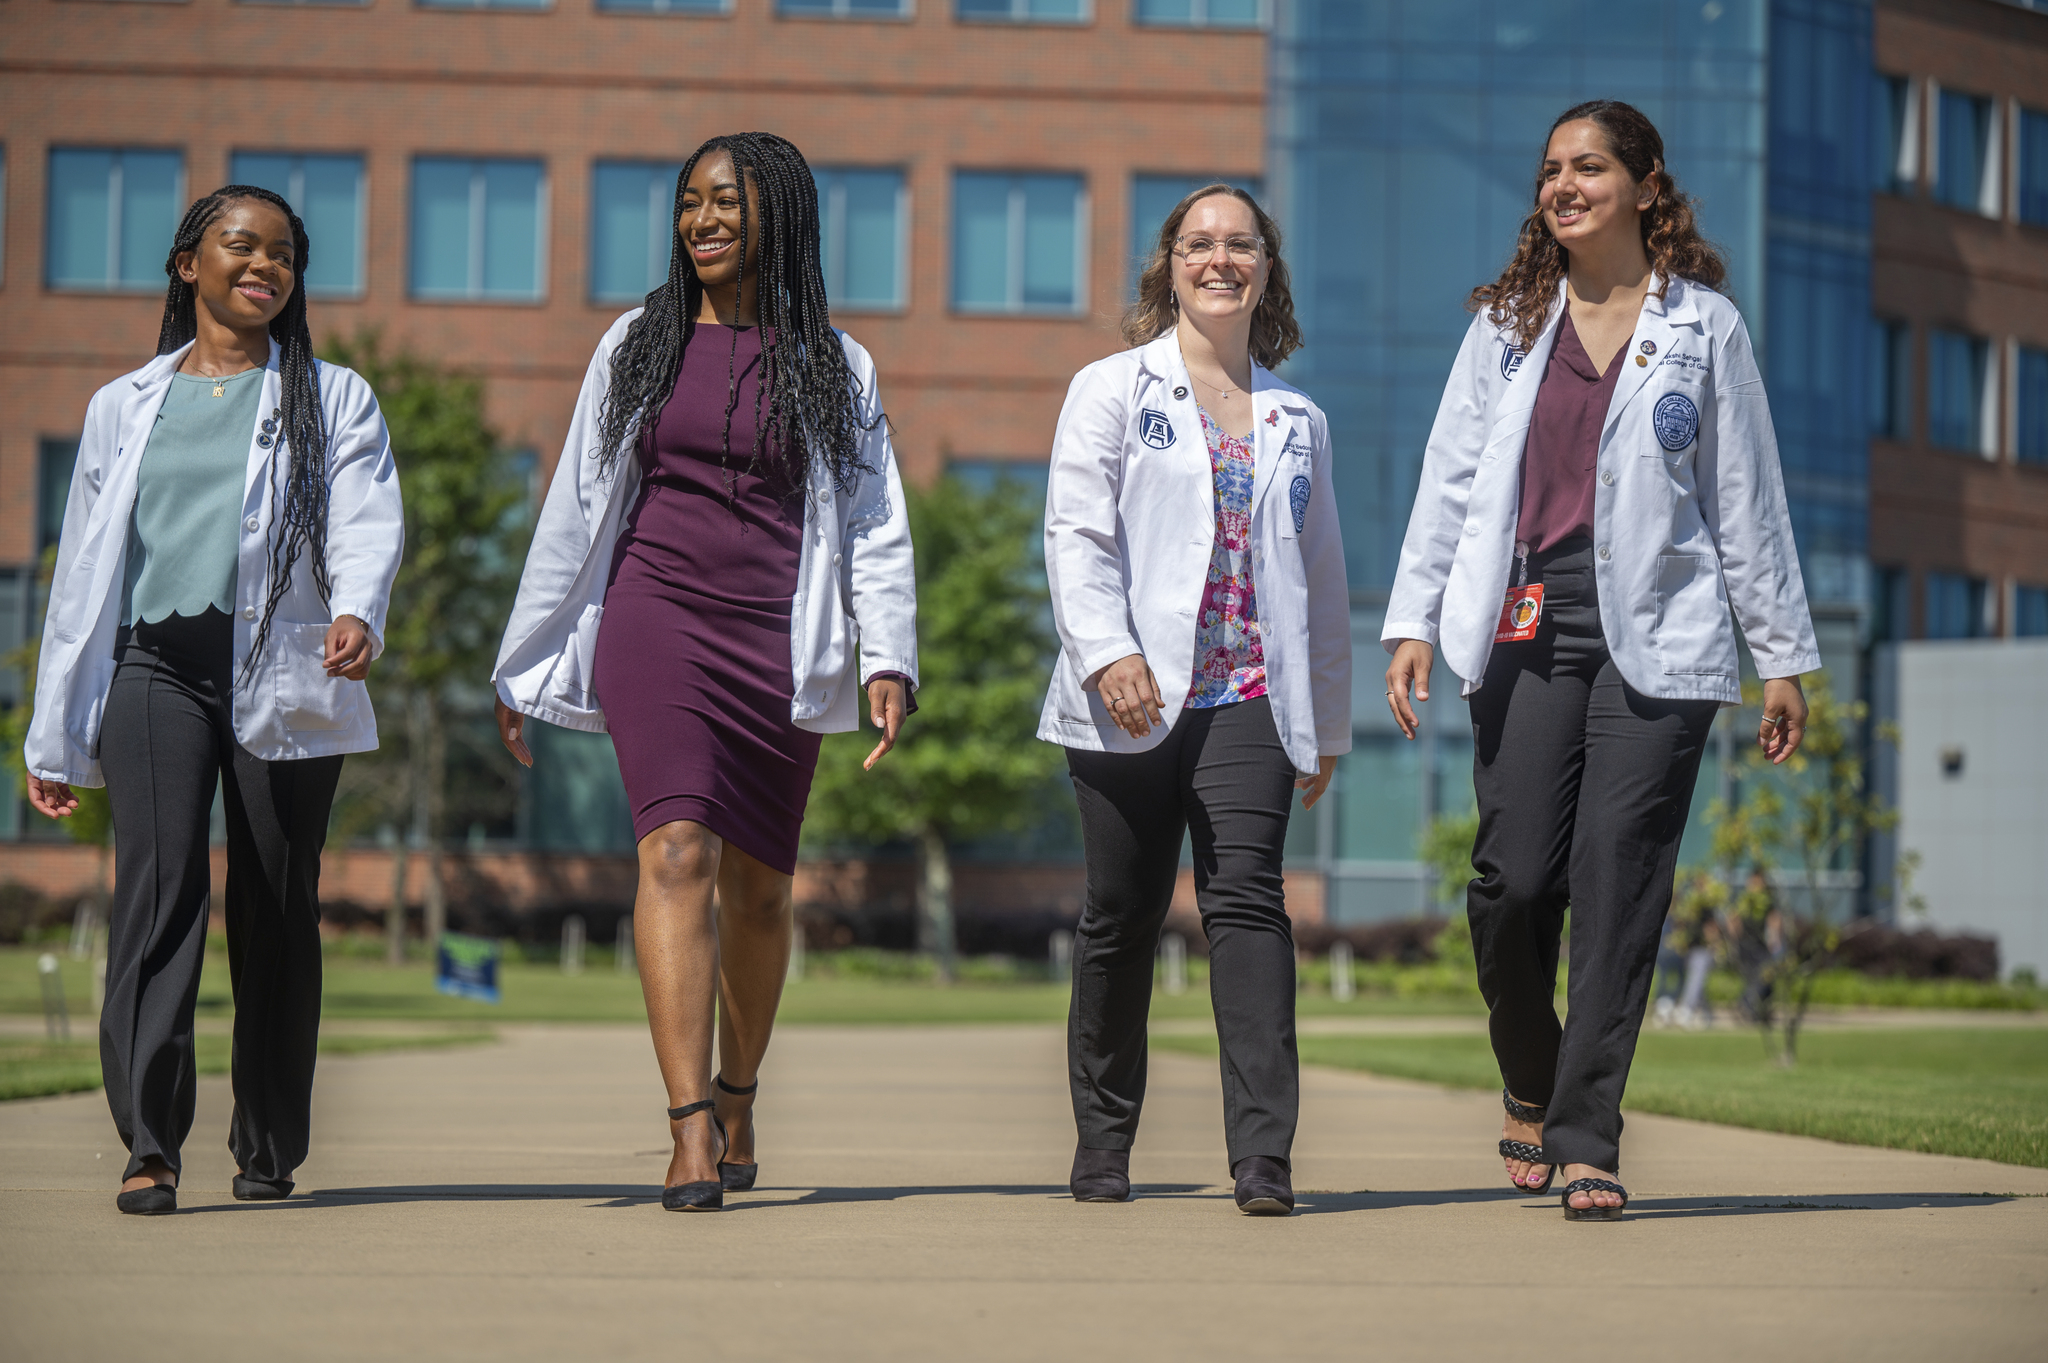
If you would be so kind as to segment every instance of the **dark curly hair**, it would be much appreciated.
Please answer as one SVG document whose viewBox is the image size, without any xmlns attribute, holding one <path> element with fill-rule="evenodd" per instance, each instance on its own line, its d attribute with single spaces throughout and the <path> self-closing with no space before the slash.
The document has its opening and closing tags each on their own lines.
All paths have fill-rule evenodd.
<svg viewBox="0 0 2048 1363">
<path fill-rule="evenodd" d="M 1693 200 L 1682 192 L 1665 165 L 1663 139 L 1649 119 L 1633 106 L 1619 101 L 1598 100 L 1577 104 L 1557 116 L 1545 138 L 1544 152 L 1557 128 L 1572 121 L 1590 120 L 1600 128 L 1613 155 L 1637 182 L 1653 185 L 1657 196 L 1639 218 L 1644 247 L 1657 278 L 1655 293 L 1661 300 L 1671 279 L 1680 278 L 1720 291 L 1728 273 L 1721 252 L 1699 232 Z M 1466 304 L 1470 312 L 1485 308 L 1488 322 L 1511 328 L 1518 348 L 1529 350 L 1546 322 L 1568 269 L 1568 255 L 1550 231 L 1540 203 L 1543 181 L 1541 154 L 1534 187 L 1536 203 L 1521 225 L 1516 252 L 1496 281 L 1473 289 Z"/>
<path fill-rule="evenodd" d="M 1128 346 L 1142 346 L 1175 328 L 1179 309 L 1171 272 L 1172 250 L 1186 216 L 1198 201 L 1218 194 L 1234 198 L 1250 207 L 1271 266 L 1265 288 L 1253 314 L 1249 347 L 1252 359 L 1268 369 L 1276 367 L 1304 344 L 1293 313 L 1289 273 L 1281 254 L 1281 230 L 1248 191 L 1219 181 L 1197 189 L 1182 199 L 1162 222 L 1153 250 L 1141 273 L 1135 298 L 1122 315 L 1121 331 Z"/>
<path fill-rule="evenodd" d="M 671 223 L 673 240 L 668 278 L 645 297 L 643 309 L 612 356 L 610 379 L 599 420 L 600 468 L 607 476 L 630 439 L 636 442 L 660 418 L 695 330 L 703 289 L 679 232 L 684 193 L 696 164 L 708 153 L 725 151 L 739 174 L 756 188 L 760 212 L 758 315 L 763 350 L 761 380 L 756 389 L 756 435 L 747 468 L 783 497 L 808 486 L 812 464 L 844 490 L 864 470 L 863 437 L 882 417 L 863 422 L 860 415 L 861 389 L 831 324 L 822 271 L 819 204 L 815 181 L 801 151 L 782 137 L 758 132 L 710 137 L 687 159 L 678 177 Z M 738 402 L 736 328 L 732 335 L 724 439 L 729 454 L 732 418 Z M 751 231 L 746 200 L 741 196 L 741 286 Z M 787 457 L 769 458 L 770 440 L 779 442 Z M 769 419 L 760 421 L 764 393 Z"/>
<path fill-rule="evenodd" d="M 294 244 L 294 283 L 282 309 L 269 325 L 269 334 L 277 346 L 281 391 L 279 436 L 271 451 L 269 475 L 274 499 L 279 472 L 279 455 L 288 449 L 282 506 L 275 519 L 270 546 L 271 565 L 262 618 L 243 673 L 248 676 L 268 642 L 275 611 L 290 586 L 293 569 L 302 554 L 309 558 L 315 586 L 324 604 L 332 594 L 326 552 L 329 493 L 326 433 L 319 392 L 319 381 L 309 329 L 304 284 L 311 248 L 304 224 L 281 195 L 253 185 L 230 184 L 193 203 L 180 222 L 164 267 L 170 279 L 156 351 L 165 356 L 192 342 L 197 336 L 196 295 L 179 274 L 179 257 L 199 250 L 209 229 L 237 202 L 257 201 L 277 210 L 287 219 Z"/>
</svg>

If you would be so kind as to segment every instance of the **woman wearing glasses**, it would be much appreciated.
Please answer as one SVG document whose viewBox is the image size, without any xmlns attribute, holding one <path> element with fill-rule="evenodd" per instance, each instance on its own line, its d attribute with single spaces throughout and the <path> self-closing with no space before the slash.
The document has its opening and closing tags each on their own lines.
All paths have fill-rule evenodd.
<svg viewBox="0 0 2048 1363">
<path fill-rule="evenodd" d="M 1300 346 L 1277 227 L 1245 191 L 1215 183 L 1187 196 L 1166 219 L 1122 331 L 1134 348 L 1085 368 L 1073 381 L 1056 431 L 1047 501 L 1047 569 L 1061 648 L 1038 736 L 1067 748 L 1084 830 L 1088 892 L 1075 943 L 1068 1065 L 1079 1138 L 1070 1183 L 1077 1201 L 1124 1201 L 1146 1079 L 1146 1023 L 1158 935 L 1174 893 L 1183 836 L 1192 833 L 1196 895 L 1208 941 L 1235 1201 L 1247 1214 L 1286 1215 L 1293 1207 L 1289 1161 L 1298 1108 L 1294 948 L 1283 896 L 1282 850 L 1294 788 L 1313 806 L 1350 743 L 1350 639 L 1345 567 L 1331 484 L 1328 426 L 1316 404 L 1268 371 Z"/>
</svg>

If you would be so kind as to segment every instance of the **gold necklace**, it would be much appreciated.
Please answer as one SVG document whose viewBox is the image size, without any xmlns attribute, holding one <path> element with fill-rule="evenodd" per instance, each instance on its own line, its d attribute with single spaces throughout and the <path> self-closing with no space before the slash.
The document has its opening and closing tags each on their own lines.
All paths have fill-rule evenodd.
<svg viewBox="0 0 2048 1363">
<path fill-rule="evenodd" d="M 1220 387 L 1193 374 L 1191 369 L 1190 374 L 1199 382 L 1208 387 L 1219 395 L 1226 398 L 1233 395 L 1240 390 Z"/>
</svg>

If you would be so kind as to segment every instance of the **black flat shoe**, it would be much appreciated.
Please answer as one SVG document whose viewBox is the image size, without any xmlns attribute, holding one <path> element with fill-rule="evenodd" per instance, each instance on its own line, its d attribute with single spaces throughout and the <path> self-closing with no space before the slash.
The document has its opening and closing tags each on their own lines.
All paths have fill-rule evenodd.
<svg viewBox="0 0 2048 1363">
<path fill-rule="evenodd" d="M 749 1191 L 754 1187 L 758 1176 L 758 1162 L 736 1163 L 721 1161 L 718 1166 L 721 1184 L 725 1191 Z M 759 1080 L 743 1088 L 729 1085 L 721 1076 L 714 1076 L 714 1084 L 722 1091 L 737 1096 L 753 1095 L 759 1088 Z"/>
<path fill-rule="evenodd" d="M 700 1180 L 663 1188 L 662 1205 L 667 1211 L 714 1211 L 723 1209 L 724 1187 L 720 1180 Z M 715 1100 L 708 1099 L 667 1110 L 670 1119 L 679 1121 L 698 1112 L 715 1108 Z M 711 1119 L 722 1143 L 725 1139 L 725 1129 L 713 1111 Z"/>
<path fill-rule="evenodd" d="M 155 1184 L 150 1187 L 121 1192 L 117 1196 L 117 1208 L 121 1213 L 135 1215 L 161 1215 L 173 1213 L 177 1210 L 176 1187 L 172 1184 Z"/>
<path fill-rule="evenodd" d="M 1535 1195 L 1542 1195 L 1548 1193 L 1556 1174 L 1557 1164 L 1547 1161 L 1541 1146 L 1504 1137 L 1497 1145 L 1502 1159 L 1518 1160 L 1532 1164 L 1544 1164 L 1548 1171 L 1542 1183 L 1537 1186 L 1515 1184 L 1519 1191 Z M 1510 1095 L 1507 1089 L 1503 1088 L 1502 1099 L 1506 1112 L 1516 1120 L 1535 1125 L 1541 1125 L 1545 1119 L 1547 1108 L 1521 1103 Z"/>
<path fill-rule="evenodd" d="M 1628 1197 L 1627 1190 L 1617 1182 L 1602 1178 L 1582 1178 L 1568 1182 L 1563 1191 L 1561 1199 L 1565 1219 L 1569 1221 L 1618 1221 L 1622 1219 Z M 1609 1192 L 1621 1195 L 1622 1203 L 1616 1206 L 1594 1206 L 1582 1209 L 1571 1207 L 1570 1200 L 1572 1194 L 1581 1192 Z"/>
<path fill-rule="evenodd" d="M 1294 1201 L 1289 1168 L 1284 1161 L 1265 1156 L 1247 1156 L 1234 1166 L 1236 1204 L 1243 1214 L 1259 1216 L 1288 1216 L 1293 1211 Z"/>
<path fill-rule="evenodd" d="M 1130 1199 L 1129 1150 L 1100 1150 L 1077 1145 L 1070 1180 L 1070 1190 L 1075 1201 L 1102 1203 L 1124 1202 Z"/>
<path fill-rule="evenodd" d="M 243 1201 L 264 1201 L 283 1200 L 289 1197 L 295 1186 L 292 1180 L 269 1181 L 250 1177 L 239 1172 L 234 1178 L 231 1187 L 233 1198 Z"/>
</svg>

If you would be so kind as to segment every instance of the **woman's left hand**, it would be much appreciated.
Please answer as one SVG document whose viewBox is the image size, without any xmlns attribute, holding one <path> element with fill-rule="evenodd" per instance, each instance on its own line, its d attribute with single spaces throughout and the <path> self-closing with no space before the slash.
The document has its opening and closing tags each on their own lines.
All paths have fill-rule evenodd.
<svg viewBox="0 0 2048 1363">
<path fill-rule="evenodd" d="M 1781 764 L 1794 754 L 1802 742 L 1808 717 L 1808 707 L 1797 677 L 1769 679 L 1764 683 L 1764 704 L 1758 739 L 1773 764 Z"/>
<path fill-rule="evenodd" d="M 884 732 L 881 740 L 863 763 L 864 770 L 870 770 L 879 759 L 893 749 L 901 728 L 907 708 L 907 692 L 904 682 L 893 678 L 874 678 L 867 687 L 872 723 Z"/>
<path fill-rule="evenodd" d="M 334 619 L 325 635 L 325 652 L 323 664 L 328 677 L 362 681 L 366 679 L 371 661 L 370 633 L 365 622 L 354 616 L 344 614 Z"/>
<path fill-rule="evenodd" d="M 1312 808 L 1325 793 L 1334 775 L 1336 762 L 1331 756 L 1319 756 L 1319 771 L 1313 776 L 1298 776 L 1294 783 L 1295 788 L 1306 792 L 1303 797 L 1303 809 Z"/>
</svg>

